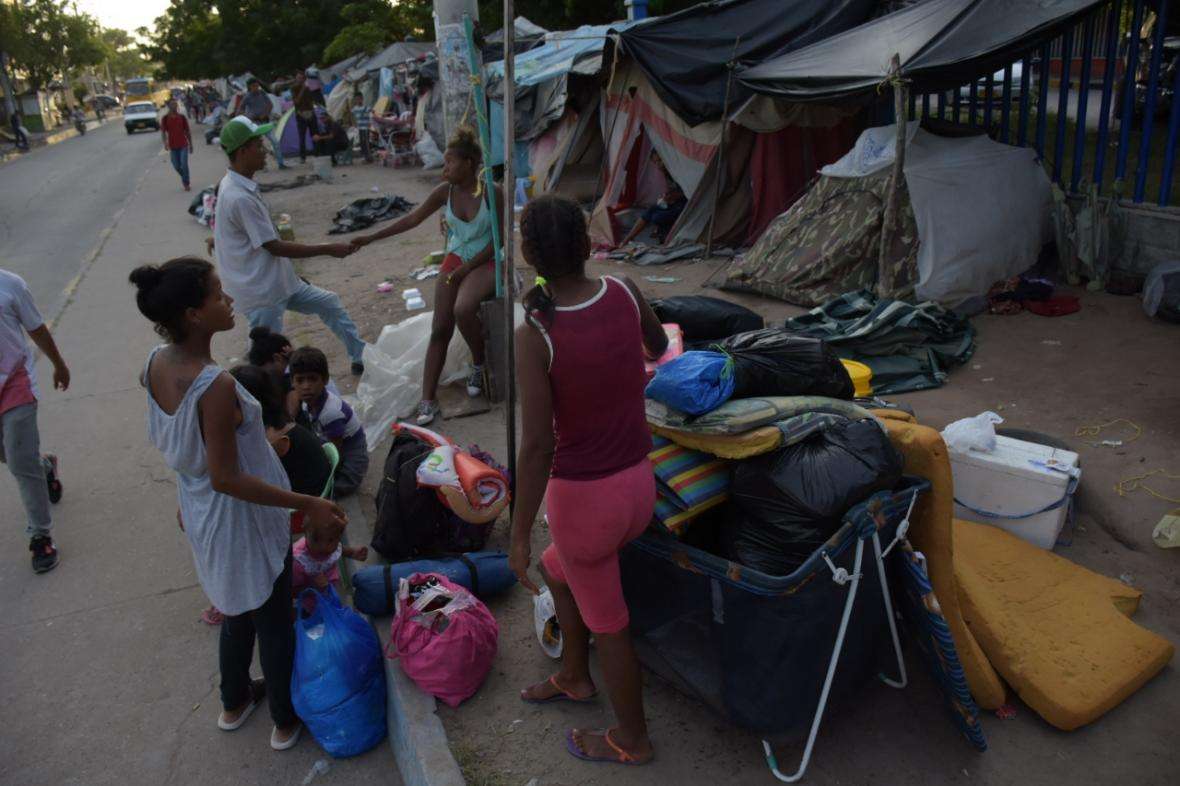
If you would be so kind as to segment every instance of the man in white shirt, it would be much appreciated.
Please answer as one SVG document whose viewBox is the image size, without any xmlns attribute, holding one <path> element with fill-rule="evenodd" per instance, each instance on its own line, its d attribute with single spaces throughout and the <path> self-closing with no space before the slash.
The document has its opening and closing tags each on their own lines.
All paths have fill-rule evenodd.
<svg viewBox="0 0 1180 786">
<path fill-rule="evenodd" d="M 317 315 L 344 343 L 350 357 L 352 374 L 363 374 L 362 353 L 365 344 L 337 294 L 316 287 L 297 277 L 290 259 L 327 255 L 343 258 L 355 250 L 349 243 L 307 244 L 281 240 L 252 176 L 265 165 L 265 151 L 260 140 L 273 128 L 271 124 L 258 125 L 242 115 L 226 123 L 220 134 L 220 143 L 229 158 L 229 167 L 219 186 L 214 237 L 214 246 L 224 289 L 234 298 L 236 308 L 245 313 L 252 329 L 263 324 L 276 333 L 282 333 L 284 310 Z"/>
</svg>

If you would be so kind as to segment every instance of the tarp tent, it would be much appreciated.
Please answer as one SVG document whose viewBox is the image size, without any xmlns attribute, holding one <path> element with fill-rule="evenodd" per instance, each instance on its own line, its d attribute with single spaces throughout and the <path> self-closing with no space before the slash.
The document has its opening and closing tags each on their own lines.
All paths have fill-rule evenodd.
<svg viewBox="0 0 1180 786">
<path fill-rule="evenodd" d="M 689 201 L 665 242 L 671 244 L 702 241 L 711 226 L 715 240 L 741 245 L 749 243 L 802 192 L 818 167 L 835 160 L 850 147 L 864 122 L 855 108 L 785 106 L 752 94 L 730 79 L 728 62 L 757 62 L 850 28 L 868 18 L 876 4 L 859 0 L 805 0 L 777 5 L 756 0 L 720 0 L 618 31 L 618 61 L 602 102 L 601 125 L 607 160 L 604 192 L 592 215 L 591 230 L 595 242 L 616 245 L 624 228 L 613 218 L 625 208 L 648 206 L 662 194 L 662 178 L 649 163 L 648 151 L 654 148 Z M 720 149 L 724 114 L 729 124 L 724 152 Z M 726 107 L 727 82 L 731 93 Z"/>
<path fill-rule="evenodd" d="M 1066 27 L 1072 26 L 1105 0 L 926 0 L 805 47 L 738 71 L 738 80 L 750 90 L 796 101 L 814 100 L 826 101 L 874 91 L 888 75 L 892 55 L 899 54 L 902 76 L 911 82 L 911 91 L 917 94 L 949 90 L 1008 65 L 1034 47 L 1059 35 Z"/>
<path fill-rule="evenodd" d="M 276 123 L 275 132 L 282 153 L 284 157 L 296 156 L 300 153 L 298 124 L 294 116 L 294 108 L 285 111 Z M 311 138 L 310 132 L 305 132 L 304 139 L 306 151 L 309 155 L 314 154 L 314 143 Z"/>
<path fill-rule="evenodd" d="M 729 63 L 756 64 L 822 40 L 868 20 L 879 3 L 868 0 L 715 0 L 627 29 L 616 28 L 622 51 L 639 65 L 664 103 L 691 125 L 721 118 L 725 108 Z M 748 88 L 736 83 L 729 85 L 729 107 L 739 106 L 752 94 Z"/>
<path fill-rule="evenodd" d="M 869 289 L 887 297 L 932 300 L 953 307 L 972 297 L 985 294 L 991 283 L 1017 274 L 1034 265 L 1049 234 L 1050 185 L 1032 150 L 995 143 L 984 135 L 946 139 L 908 125 L 903 184 L 899 190 L 899 229 L 892 233 L 884 267 L 879 267 L 879 242 L 896 141 L 896 125 L 867 129 L 847 156 L 821 170 L 821 177 L 805 196 L 774 221 L 756 244 L 728 267 L 723 289 L 762 293 L 804 306 L 816 306 L 848 290 Z M 878 281 L 878 269 L 883 269 L 888 280 Z"/>
</svg>

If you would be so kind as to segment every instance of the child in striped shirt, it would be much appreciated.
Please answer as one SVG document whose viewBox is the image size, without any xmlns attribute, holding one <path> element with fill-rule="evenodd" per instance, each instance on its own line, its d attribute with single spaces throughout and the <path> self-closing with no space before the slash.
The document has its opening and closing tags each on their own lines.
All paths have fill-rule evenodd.
<svg viewBox="0 0 1180 786">
<path fill-rule="evenodd" d="M 317 435 L 325 442 L 332 442 L 339 449 L 340 461 L 335 474 L 334 489 L 335 497 L 342 497 L 355 492 L 364 478 L 369 462 L 365 433 L 354 411 L 340 396 L 328 389 L 329 375 L 327 358 L 321 350 L 306 345 L 290 353 L 289 364 L 293 388 L 300 400 L 302 409 Z"/>
</svg>

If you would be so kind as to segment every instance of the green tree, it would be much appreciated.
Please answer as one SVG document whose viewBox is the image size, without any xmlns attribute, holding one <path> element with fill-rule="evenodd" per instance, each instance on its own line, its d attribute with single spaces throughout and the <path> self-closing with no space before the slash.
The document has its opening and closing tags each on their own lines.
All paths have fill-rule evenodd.
<svg viewBox="0 0 1180 786">
<path fill-rule="evenodd" d="M 373 54 L 391 43 L 413 36 L 419 40 L 429 40 L 433 38 L 433 24 L 430 12 L 430 3 L 419 0 L 403 1 L 393 5 L 387 0 L 359 0 L 346 4 L 340 13 L 347 23 L 332 40 L 324 51 L 322 60 L 326 64 L 332 64 L 358 53 Z"/>
<path fill-rule="evenodd" d="M 159 64 L 159 75 L 181 79 L 197 79 L 224 74 L 226 69 L 220 65 L 222 22 L 210 0 L 173 0 L 167 10 L 155 20 L 155 31 L 144 51 L 150 60 Z M 141 34 L 149 32 L 142 29 L 136 33 Z"/>
<path fill-rule="evenodd" d="M 113 77 L 120 80 L 142 76 L 150 72 L 152 65 L 146 54 L 134 37 L 126 31 L 114 28 L 102 29 L 101 39 L 106 51 L 104 59 Z"/>
<path fill-rule="evenodd" d="M 32 89 L 40 89 L 59 76 L 67 75 L 77 68 L 102 62 L 105 51 L 99 37 L 99 27 L 93 18 L 84 14 L 75 14 L 62 0 L 20 0 L 4 7 L 0 22 L 0 46 L 9 53 L 14 69 L 24 72 Z"/>
</svg>

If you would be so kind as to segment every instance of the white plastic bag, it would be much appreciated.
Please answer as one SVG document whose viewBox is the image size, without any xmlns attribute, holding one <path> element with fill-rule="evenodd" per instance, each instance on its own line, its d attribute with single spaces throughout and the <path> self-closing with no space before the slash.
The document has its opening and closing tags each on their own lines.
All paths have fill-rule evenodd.
<svg viewBox="0 0 1180 786">
<path fill-rule="evenodd" d="M 439 168 L 443 165 L 443 156 L 437 145 L 429 134 L 425 134 L 414 146 L 414 150 L 421 160 L 423 168 L 427 170 Z"/>
<path fill-rule="evenodd" d="M 1003 423 L 1003 418 L 990 411 L 986 411 L 976 416 L 955 421 L 943 429 L 941 433 L 949 451 L 963 453 L 973 450 L 990 453 L 996 448 L 995 425 Z"/>
<path fill-rule="evenodd" d="M 1143 307 L 1148 316 L 1155 316 L 1166 297 L 1171 306 L 1180 301 L 1180 261 L 1172 261 L 1158 264 L 1152 268 L 1145 279 L 1143 291 Z"/>
<path fill-rule="evenodd" d="M 545 586 L 538 595 L 534 595 L 534 619 L 536 635 L 543 651 L 550 657 L 554 659 L 560 659 L 563 651 L 563 641 L 561 632 L 557 622 L 555 607 L 549 588 Z"/>
</svg>

